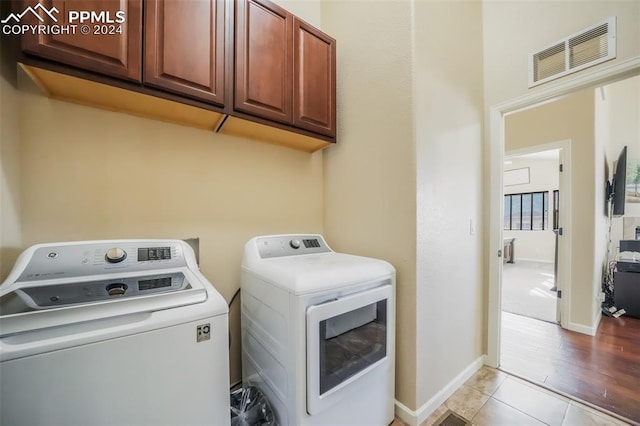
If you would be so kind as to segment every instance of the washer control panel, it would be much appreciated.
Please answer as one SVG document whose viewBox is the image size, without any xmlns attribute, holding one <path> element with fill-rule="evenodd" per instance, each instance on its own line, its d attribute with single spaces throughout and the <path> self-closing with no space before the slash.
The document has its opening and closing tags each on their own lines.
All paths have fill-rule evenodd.
<svg viewBox="0 0 640 426">
<path fill-rule="evenodd" d="M 261 258 L 269 258 L 320 253 L 331 251 L 324 240 L 321 235 L 280 235 L 276 236 L 261 237 L 257 239 L 257 247 Z"/>
<path fill-rule="evenodd" d="M 177 240 L 121 240 L 117 241 L 105 241 L 89 242 L 81 244 L 66 243 L 60 244 L 44 244 L 36 247 L 30 258 L 28 263 L 17 281 L 21 282 L 96 275 L 108 273 L 150 271 L 161 269 L 176 268 L 186 266 L 185 252 L 184 248 L 187 244 Z"/>
<path fill-rule="evenodd" d="M 16 291 L 27 295 L 26 300 L 30 307 L 36 309 L 45 309 L 122 298 L 134 297 L 182 290 L 190 287 L 186 278 L 181 272 L 175 273 L 137 277 L 131 277 L 54 285 L 45 285 L 34 287 L 27 287 Z"/>
</svg>

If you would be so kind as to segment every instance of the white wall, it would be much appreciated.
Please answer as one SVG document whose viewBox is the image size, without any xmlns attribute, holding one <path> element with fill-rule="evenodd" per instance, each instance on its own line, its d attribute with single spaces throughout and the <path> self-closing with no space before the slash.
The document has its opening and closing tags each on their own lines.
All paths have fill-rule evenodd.
<svg viewBox="0 0 640 426">
<path fill-rule="evenodd" d="M 436 1 L 415 1 L 414 6 L 414 75 L 415 135 L 417 170 L 417 354 L 417 406 L 422 407 L 483 353 L 483 321 L 484 309 L 481 255 L 482 183 L 482 3 L 475 1 L 444 2 Z"/>
<path fill-rule="evenodd" d="M 606 100 L 607 96 L 604 89 L 598 89 L 594 90 L 595 120 L 594 181 L 595 206 L 594 249 L 593 275 L 604 277 L 607 273 L 608 263 L 615 255 L 613 247 L 609 242 L 610 232 L 609 207 L 606 182 L 610 181 L 613 170 L 611 156 L 608 152 L 611 150 L 609 104 Z M 596 291 L 603 291 L 601 287 Z"/>
<path fill-rule="evenodd" d="M 596 202 L 595 251 L 594 274 L 603 276 L 607 271 L 608 262 L 615 259 L 619 251 L 619 243 L 623 236 L 623 220 L 635 217 L 640 218 L 640 203 L 626 202 L 624 218 L 620 217 L 613 218 L 609 221 L 609 213 L 610 203 L 606 203 L 606 195 L 603 189 L 604 181 L 611 181 L 615 171 L 614 164 L 620 152 L 625 145 L 628 147 L 627 162 L 637 164 L 640 160 L 640 77 L 634 77 L 607 85 L 595 91 L 596 123 L 596 150 L 595 155 L 596 179 L 595 184 Z M 594 291 L 601 291 L 594 283 Z"/>
<path fill-rule="evenodd" d="M 527 59 L 529 54 L 545 48 L 559 40 L 613 16 L 617 16 L 617 59 L 597 66 L 601 67 L 640 56 L 640 2 L 620 0 L 598 1 L 580 0 L 572 1 L 556 0 L 546 1 L 526 0 L 522 1 L 484 0 L 483 5 L 485 106 L 491 106 L 533 92 L 546 89 L 570 77 L 565 77 L 555 82 L 543 84 L 533 89 L 528 89 Z"/>
<path fill-rule="evenodd" d="M 504 238 L 516 238 L 515 245 L 515 260 L 529 260 L 547 262 L 554 262 L 555 254 L 555 235 L 553 231 L 553 191 L 559 188 L 559 160 L 529 159 L 525 157 L 508 158 L 513 163 L 505 166 L 505 171 L 528 167 L 530 172 L 530 183 L 526 184 L 508 186 L 504 187 L 504 194 L 549 191 L 548 218 L 548 226 L 545 230 L 535 231 L 530 230 L 526 231 L 503 231 Z"/>
<path fill-rule="evenodd" d="M 617 160 L 619 153 L 624 146 L 628 146 L 627 159 L 628 165 L 631 163 L 636 164 L 640 163 L 640 77 L 635 77 L 608 85 L 603 88 L 604 94 L 604 100 L 600 97 L 602 115 L 607 118 L 603 125 L 603 139 L 608 142 L 605 146 L 611 176 L 614 172 L 613 163 Z M 617 254 L 619 250 L 619 242 L 623 237 L 623 218 L 612 218 L 612 233 L 611 237 L 613 254 Z M 640 217 L 640 203 L 626 202 L 624 217 Z M 629 175 L 626 180 L 630 182 Z"/>
</svg>

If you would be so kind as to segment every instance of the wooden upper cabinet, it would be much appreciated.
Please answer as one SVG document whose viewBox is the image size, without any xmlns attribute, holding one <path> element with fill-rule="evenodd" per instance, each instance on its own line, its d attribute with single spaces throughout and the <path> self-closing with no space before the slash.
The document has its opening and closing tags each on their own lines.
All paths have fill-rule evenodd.
<svg viewBox="0 0 640 426">
<path fill-rule="evenodd" d="M 335 40 L 301 20 L 294 18 L 294 109 L 293 124 L 298 127 L 333 137 L 336 133 L 336 44 Z"/>
<path fill-rule="evenodd" d="M 264 118 L 288 124 L 293 123 L 293 77 L 293 15 L 269 1 L 257 0 L 238 0 L 236 4 L 235 37 L 235 62 L 234 109 Z"/>
<path fill-rule="evenodd" d="M 225 82 L 225 9 L 226 1 L 218 0 L 145 0 L 145 26 L 144 83 L 201 100 L 224 106 Z"/>
<path fill-rule="evenodd" d="M 85 0 L 40 0 L 35 7 L 39 14 L 40 18 L 30 13 L 25 14 L 21 22 L 36 25 L 47 25 L 56 24 L 61 26 L 75 25 L 75 33 L 52 35 L 27 33 L 22 38 L 23 51 L 45 58 L 102 74 L 141 82 L 142 30 L 142 0 L 93 0 L 89 3 Z M 83 11 L 88 10 L 102 12 L 102 17 L 117 20 L 116 12 L 124 13 L 124 23 L 109 23 L 105 20 L 101 21 L 69 22 L 69 11 Z M 26 0 L 22 3 L 21 11 L 34 6 L 34 1 Z M 88 29 L 88 34 L 84 34 L 84 29 Z"/>
</svg>

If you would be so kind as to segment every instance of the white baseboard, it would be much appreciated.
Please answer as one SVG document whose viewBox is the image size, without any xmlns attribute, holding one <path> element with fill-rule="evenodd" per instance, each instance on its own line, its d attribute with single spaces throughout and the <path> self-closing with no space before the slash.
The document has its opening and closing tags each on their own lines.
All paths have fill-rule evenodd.
<svg viewBox="0 0 640 426">
<path fill-rule="evenodd" d="M 602 317 L 602 311 L 600 308 L 597 312 L 596 317 L 594 321 L 593 329 L 594 335 L 596 334 Z"/>
<path fill-rule="evenodd" d="M 445 386 L 439 391 L 429 400 L 415 411 L 410 409 L 396 399 L 395 404 L 395 415 L 410 426 L 417 426 L 422 423 L 444 402 L 463 384 L 485 364 L 486 355 L 482 355 L 470 364 Z"/>
<path fill-rule="evenodd" d="M 515 265 L 516 264 L 520 261 L 536 262 L 543 263 L 548 263 L 553 264 L 554 262 L 554 260 L 541 259 L 527 258 L 516 257 L 514 260 Z"/>
<path fill-rule="evenodd" d="M 598 311 L 594 320 L 594 322 L 591 326 L 587 326 L 580 324 L 573 323 L 569 323 L 567 328 L 572 331 L 578 332 L 584 334 L 595 336 L 602 316 L 602 312 Z"/>
<path fill-rule="evenodd" d="M 395 399 L 395 416 L 401 419 L 405 423 L 410 426 L 419 426 L 418 417 L 418 413 L 415 411 L 410 409 L 400 402 Z"/>
</svg>

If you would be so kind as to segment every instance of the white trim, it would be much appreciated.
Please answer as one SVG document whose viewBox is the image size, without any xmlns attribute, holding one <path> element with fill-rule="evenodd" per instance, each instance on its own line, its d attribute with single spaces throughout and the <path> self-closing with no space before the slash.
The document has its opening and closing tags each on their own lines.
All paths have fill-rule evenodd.
<svg viewBox="0 0 640 426">
<path fill-rule="evenodd" d="M 573 239 L 572 220 L 572 205 L 571 200 L 573 196 L 572 181 L 572 173 L 573 165 L 571 160 L 572 156 L 572 144 L 570 140 L 560 142 L 562 146 L 559 160 L 563 165 L 563 171 L 559 177 L 559 186 L 560 194 L 565 194 L 560 196 L 560 207 L 559 225 L 563 230 L 563 236 L 558 236 L 558 253 L 557 278 L 556 276 L 557 288 L 562 292 L 562 296 L 557 307 L 557 313 L 558 321 L 563 328 L 568 328 L 571 316 L 572 284 L 572 243 Z"/>
<path fill-rule="evenodd" d="M 489 250 L 488 254 L 489 264 L 489 276 L 487 326 L 487 364 L 495 368 L 499 367 L 501 335 L 501 302 L 502 256 L 496 255 L 502 252 L 504 243 L 502 219 L 504 198 L 503 174 L 504 138 L 503 111 L 497 107 L 491 107 L 489 119 L 490 134 L 489 147 Z"/>
<path fill-rule="evenodd" d="M 575 92 L 582 89 L 624 79 L 640 73 L 640 55 L 628 60 L 616 62 L 612 64 L 603 64 L 599 66 L 535 88 L 525 95 L 491 106 L 489 110 L 489 201 L 489 272 L 487 342 L 487 364 L 493 367 L 499 366 L 500 350 L 500 322 L 501 279 L 502 259 L 496 255 L 503 247 L 502 225 L 503 197 L 502 174 L 503 176 L 504 133 L 503 118 L 505 114 L 511 113 L 534 106 L 546 101 Z"/>
<path fill-rule="evenodd" d="M 565 142 L 570 140 L 561 140 L 537 145 L 533 146 L 529 146 L 522 148 L 515 149 L 504 153 L 504 158 L 510 158 L 522 156 L 538 152 L 547 151 L 557 150 L 565 148 Z M 560 160 L 558 156 L 558 163 Z"/>
<path fill-rule="evenodd" d="M 395 400 L 395 416 L 401 420 L 405 423 L 410 426 L 418 426 L 419 422 L 417 420 L 419 414 L 415 411 L 410 409 L 403 404 L 397 400 Z"/>
<path fill-rule="evenodd" d="M 640 55 L 633 58 L 613 64 L 601 64 L 601 67 L 591 70 L 586 70 L 580 74 L 569 76 L 565 79 L 549 83 L 544 86 L 533 89 L 527 94 L 495 105 L 490 108 L 491 112 L 496 112 L 501 114 L 506 114 L 529 108 L 558 97 L 567 95 L 586 88 L 593 88 L 605 83 L 609 83 L 625 79 L 637 75 L 640 71 Z"/>
<path fill-rule="evenodd" d="M 454 393 L 485 364 L 486 359 L 486 355 L 482 355 L 470 364 L 453 379 L 439 391 L 428 401 L 415 411 L 410 409 L 396 399 L 395 404 L 395 415 L 410 426 L 417 426 L 421 424 L 443 403 Z"/>
</svg>

